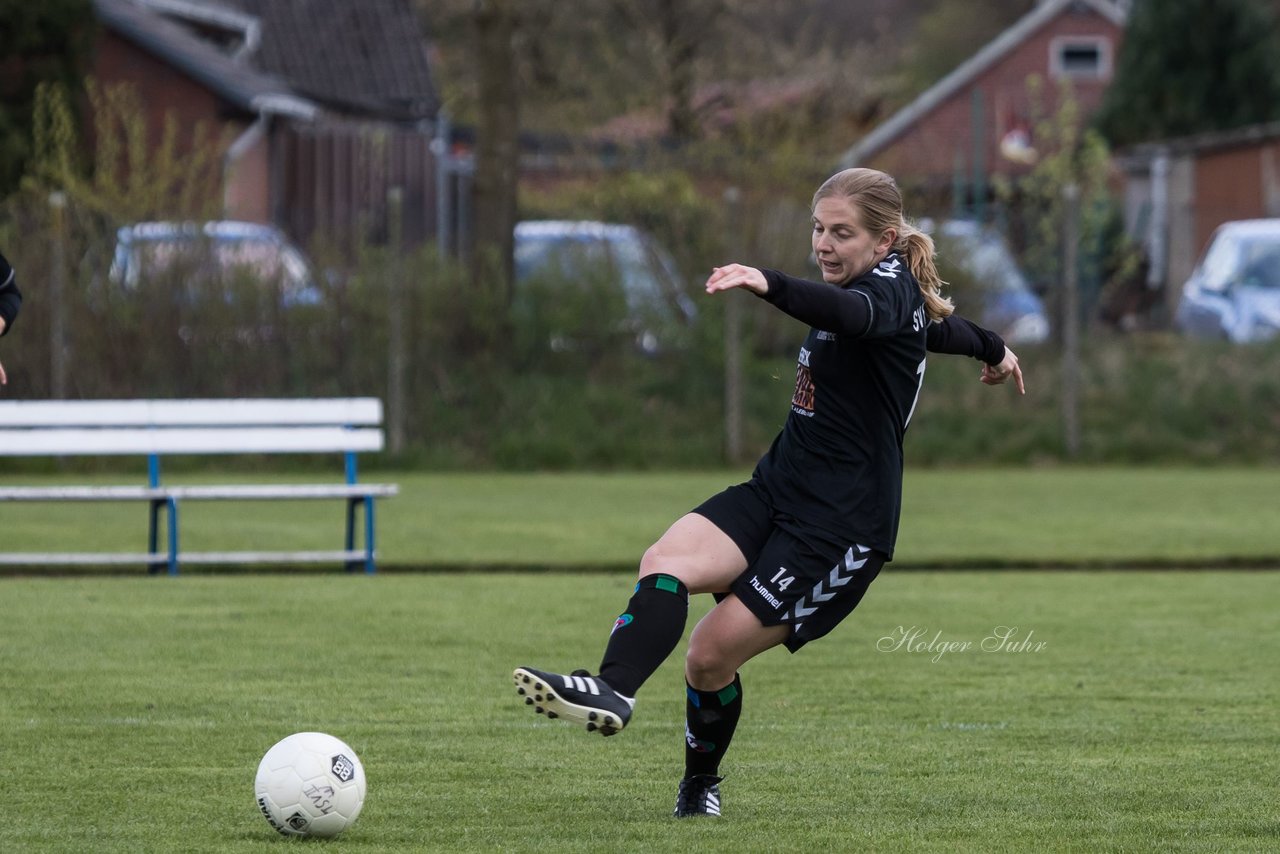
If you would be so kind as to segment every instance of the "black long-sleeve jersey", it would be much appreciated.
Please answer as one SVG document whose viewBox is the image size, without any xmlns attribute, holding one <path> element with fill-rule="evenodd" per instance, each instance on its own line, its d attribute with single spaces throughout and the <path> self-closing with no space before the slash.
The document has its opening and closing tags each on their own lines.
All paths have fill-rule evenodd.
<svg viewBox="0 0 1280 854">
<path fill-rule="evenodd" d="M 998 336 L 959 317 L 938 324 L 929 322 L 920 288 L 899 254 L 893 252 L 871 270 L 842 287 L 803 280 L 772 270 L 763 271 L 769 286 L 765 300 L 812 327 L 800 350 L 790 414 L 778 436 L 756 467 L 754 476 L 771 496 L 776 511 L 847 540 L 893 555 L 900 515 L 904 434 L 919 396 L 926 365 L 926 350 L 973 356 L 994 364 L 1004 358 L 1004 345 Z"/>
<path fill-rule="evenodd" d="M 22 296 L 16 285 L 16 274 L 4 256 L 0 254 L 0 316 L 5 320 L 5 326 L 0 335 L 8 333 L 20 309 L 22 302 Z"/>
</svg>

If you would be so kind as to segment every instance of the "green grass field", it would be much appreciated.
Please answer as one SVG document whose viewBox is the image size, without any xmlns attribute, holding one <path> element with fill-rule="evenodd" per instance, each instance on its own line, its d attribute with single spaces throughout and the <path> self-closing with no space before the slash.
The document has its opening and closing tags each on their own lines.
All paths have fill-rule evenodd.
<svg viewBox="0 0 1280 854">
<path fill-rule="evenodd" d="M 647 685 L 631 728 L 604 740 L 531 714 L 511 689 L 510 670 L 519 663 L 563 670 L 596 666 L 606 634 L 627 598 L 640 552 L 677 515 L 738 476 L 727 473 L 611 475 L 372 475 L 401 483 L 402 495 L 380 504 L 380 555 L 385 569 L 469 570 L 346 575 L 326 567 L 243 576 L 192 570 L 180 577 L 0 576 L 0 733 L 1 851 L 268 851 L 284 843 L 257 813 L 251 787 L 261 753 L 287 733 L 314 728 L 338 735 L 358 750 L 370 777 L 366 811 L 332 850 L 448 852 L 543 849 L 562 851 L 1272 851 L 1280 844 L 1280 678 L 1280 599 L 1275 572 L 1203 568 L 1280 565 L 1273 510 L 1280 470 L 1047 469 L 909 471 L 898 557 L 845 625 L 796 656 L 772 651 L 744 668 L 746 712 L 726 765 L 724 820 L 676 822 L 669 815 L 681 766 L 683 697 L 679 653 Z M 189 548 L 313 547 L 336 537 L 341 513 L 335 504 L 193 504 L 183 518 Z M 140 549 L 146 518 L 136 505 L 0 505 L 0 524 L 9 550 Z M 1004 650 L 988 649 L 1001 627 L 1016 628 Z M 82 482 L 72 475 L 6 482 Z M 1073 566 L 1081 571 L 1021 571 L 1018 567 Z M 695 598 L 694 619 L 710 604 Z"/>
<path fill-rule="evenodd" d="M 514 695 L 508 674 L 517 663 L 559 668 L 592 666 L 631 584 L 625 575 L 536 573 L 122 578 L 11 578 L 0 581 L 5 611 L 0 679 L 4 811 L 0 851 L 269 851 L 284 843 L 256 812 L 251 789 L 258 758 L 275 740 L 292 731 L 317 728 L 343 737 L 361 754 L 370 780 L 365 810 L 355 827 L 325 850 L 457 852 L 507 850 L 602 851 L 1270 851 L 1278 844 L 1280 622 L 1274 574 L 1253 572 L 887 572 L 846 624 L 796 656 L 773 650 L 744 668 L 745 717 L 725 765 L 725 819 L 680 821 L 669 818 L 682 751 L 682 685 L 677 654 L 649 682 L 628 731 L 606 740 L 533 715 Z M 981 649 L 1000 626 L 1015 627 L 1021 651 Z M 975 646 L 942 654 L 919 647 L 939 638 Z M 895 642 L 920 629 L 915 649 Z"/>
<path fill-rule="evenodd" d="M 1280 491 L 1280 468 L 1244 469 L 1045 469 L 907 470 L 897 562 L 898 567 L 1110 566 L 1280 564 L 1280 538 L 1276 537 L 1273 508 Z M 495 474 L 371 473 L 365 479 L 399 483 L 402 494 L 378 504 L 379 559 L 383 568 L 565 568 L 630 570 L 645 549 L 677 516 L 749 472 L 554 474 Z M 211 503 L 191 503 L 183 508 L 183 547 L 198 550 L 247 550 L 267 548 L 339 548 L 343 510 L 338 502 Z M 133 504 L 0 504 L 5 551 L 144 550 L 147 507 Z M 145 475 L 2 476 L 0 482 L 28 485 L 64 483 L 143 483 Z M 258 482 L 287 476 L 242 471 L 223 475 L 174 476 L 172 482 Z"/>
</svg>

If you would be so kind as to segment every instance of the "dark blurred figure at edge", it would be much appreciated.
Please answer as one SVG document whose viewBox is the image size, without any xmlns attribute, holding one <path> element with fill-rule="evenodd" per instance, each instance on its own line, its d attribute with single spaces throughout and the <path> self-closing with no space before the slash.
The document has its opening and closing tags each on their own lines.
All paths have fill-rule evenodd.
<svg viewBox="0 0 1280 854">
<path fill-rule="evenodd" d="M 0 253 L 0 336 L 6 335 L 10 330 L 19 312 L 22 302 L 22 296 L 17 286 L 15 272 L 7 260 Z M 1 361 L 0 364 L 0 385 L 7 383 L 7 378 Z"/>
</svg>

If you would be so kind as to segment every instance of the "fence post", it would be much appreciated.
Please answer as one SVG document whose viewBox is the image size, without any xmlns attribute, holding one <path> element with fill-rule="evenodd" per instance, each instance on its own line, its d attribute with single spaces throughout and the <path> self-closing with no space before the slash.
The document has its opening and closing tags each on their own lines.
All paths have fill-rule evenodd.
<svg viewBox="0 0 1280 854">
<path fill-rule="evenodd" d="M 1078 266 L 1079 240 L 1079 211 L 1080 189 L 1073 181 L 1063 187 L 1064 211 L 1063 234 L 1064 256 L 1063 273 L 1062 330 L 1062 408 L 1064 447 L 1067 458 L 1078 457 L 1081 445 L 1079 406 L 1080 345 L 1079 276 Z"/>
<path fill-rule="evenodd" d="M 724 327 L 725 349 L 724 406 L 725 454 L 727 463 L 736 464 L 741 460 L 743 451 L 742 358 L 742 322 L 743 302 L 740 294 L 727 293 L 725 302 Z M 738 224 L 730 233 L 741 234 L 741 192 L 736 186 L 725 190 L 724 199 L 727 209 L 726 222 Z M 729 256 L 738 258 L 740 246 L 729 246 Z"/>
<path fill-rule="evenodd" d="M 451 126 L 448 113 L 442 108 L 437 115 L 435 134 L 429 147 L 435 160 L 436 204 L 436 240 L 438 252 L 441 258 L 447 257 L 453 253 L 452 219 L 454 215 L 450 201 L 452 190 L 450 183 L 452 179 L 451 158 Z"/>
<path fill-rule="evenodd" d="M 397 185 L 387 190 L 389 224 L 387 248 L 389 262 L 386 267 L 388 279 L 388 358 L 387 426 L 388 448 L 393 455 L 402 452 L 405 444 L 405 378 L 407 362 L 405 324 L 403 218 L 403 189 Z"/>
<path fill-rule="evenodd" d="M 50 367 L 50 390 L 53 399 L 66 399 L 68 395 L 69 356 L 67 340 L 66 245 L 66 194 L 61 191 L 53 191 L 49 196 L 52 218 L 51 274 L 49 284 L 51 362 Z"/>
</svg>

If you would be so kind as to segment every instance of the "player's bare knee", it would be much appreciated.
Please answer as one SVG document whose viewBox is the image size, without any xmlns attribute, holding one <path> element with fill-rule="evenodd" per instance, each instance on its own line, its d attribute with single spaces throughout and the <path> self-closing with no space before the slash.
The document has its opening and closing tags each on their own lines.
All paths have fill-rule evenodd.
<svg viewBox="0 0 1280 854">
<path fill-rule="evenodd" d="M 676 554 L 665 548 L 661 540 L 648 548 L 642 556 L 637 576 L 638 580 L 657 573 L 662 573 L 679 579 L 687 584 L 688 580 L 684 571 L 687 561 L 682 555 Z"/>
<path fill-rule="evenodd" d="M 640 561 L 637 577 L 642 578 L 660 571 L 658 568 L 661 564 L 661 552 L 659 549 L 659 543 L 655 543 L 648 548 L 644 553 Z"/>
<path fill-rule="evenodd" d="M 698 690 L 711 691 L 720 689 L 733 680 L 737 668 L 722 655 L 715 645 L 701 642 L 696 637 L 691 638 L 685 661 L 685 675 L 689 685 Z"/>
</svg>

